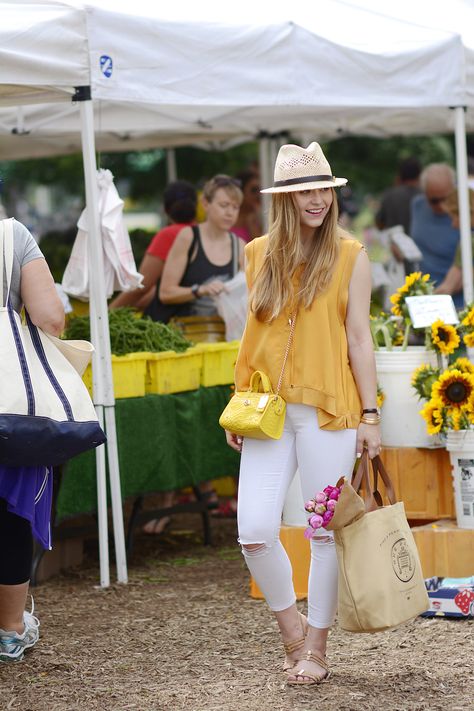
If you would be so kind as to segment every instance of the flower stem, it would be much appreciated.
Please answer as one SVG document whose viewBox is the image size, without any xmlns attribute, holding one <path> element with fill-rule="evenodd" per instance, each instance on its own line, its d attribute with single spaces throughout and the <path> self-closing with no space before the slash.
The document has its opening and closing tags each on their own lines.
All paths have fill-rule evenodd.
<svg viewBox="0 0 474 711">
<path fill-rule="evenodd" d="M 409 320 L 405 320 L 405 332 L 402 347 L 402 351 L 404 351 L 407 349 L 409 334 L 410 334 L 411 324 Z"/>
</svg>

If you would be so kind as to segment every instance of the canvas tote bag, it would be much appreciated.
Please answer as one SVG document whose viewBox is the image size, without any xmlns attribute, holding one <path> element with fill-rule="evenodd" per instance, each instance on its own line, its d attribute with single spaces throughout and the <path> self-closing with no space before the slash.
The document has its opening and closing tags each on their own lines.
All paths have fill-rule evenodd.
<svg viewBox="0 0 474 711">
<path fill-rule="evenodd" d="M 13 220 L 0 221 L 0 294 L 2 299 L 0 309 L 0 463 L 8 467 L 47 465 L 57 465 L 82 452 L 102 444 L 105 440 L 105 435 L 99 424 L 95 409 L 88 392 L 78 372 L 85 367 L 93 349 L 89 343 L 71 341 L 60 344 L 61 350 L 54 344 L 59 340 L 47 335 L 34 325 L 26 313 L 26 324 L 22 325 L 19 314 L 13 309 L 10 298 L 10 289 L 13 264 Z M 6 299 L 4 300 L 4 276 L 6 276 Z"/>
<path fill-rule="evenodd" d="M 392 483 L 379 457 L 370 460 L 365 449 L 358 468 L 352 477 L 352 485 L 346 482 L 337 505 L 335 515 L 327 528 L 333 529 L 339 568 L 338 589 L 338 621 L 342 629 L 353 632 L 376 632 L 390 629 L 415 617 L 429 608 L 429 602 L 415 542 L 406 518 L 403 502 L 397 502 Z M 379 477 L 383 480 L 390 504 L 384 507 L 378 488 Z M 357 493 L 362 483 L 364 487 L 364 502 Z M 372 463 L 373 483 L 370 479 L 369 468 Z"/>
</svg>

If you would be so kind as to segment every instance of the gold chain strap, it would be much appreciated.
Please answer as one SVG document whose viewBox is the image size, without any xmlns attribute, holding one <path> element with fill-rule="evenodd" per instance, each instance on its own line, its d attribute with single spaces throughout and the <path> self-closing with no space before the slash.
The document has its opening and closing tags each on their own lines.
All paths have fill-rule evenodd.
<svg viewBox="0 0 474 711">
<path fill-rule="evenodd" d="M 286 365 L 293 338 L 295 327 L 296 320 L 296 316 L 297 312 L 295 311 L 292 317 L 290 317 L 290 322 L 291 326 L 288 340 L 285 353 L 282 367 L 279 378 L 275 395 L 278 396 L 280 391 L 283 378 L 284 372 Z"/>
</svg>

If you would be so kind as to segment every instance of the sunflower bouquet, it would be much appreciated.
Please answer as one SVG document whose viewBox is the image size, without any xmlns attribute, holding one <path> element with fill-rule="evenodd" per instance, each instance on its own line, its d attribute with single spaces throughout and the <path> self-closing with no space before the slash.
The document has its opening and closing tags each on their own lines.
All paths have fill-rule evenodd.
<svg viewBox="0 0 474 711">
<path fill-rule="evenodd" d="M 422 366 L 414 373 L 412 383 L 417 392 L 428 401 L 420 412 L 426 423 L 428 434 L 446 433 L 451 430 L 458 430 L 471 429 L 474 425 L 474 367 L 467 358 L 458 358 L 455 362 L 442 372 L 430 366 Z"/>
<path fill-rule="evenodd" d="M 395 346 L 402 345 L 404 338 L 404 333 L 401 324 L 401 320 L 382 311 L 376 316 L 370 315 L 370 326 L 372 338 L 375 350 L 379 350 L 380 347 L 385 347 L 390 351 Z"/>
<path fill-rule="evenodd" d="M 381 346 L 391 350 L 397 346 L 401 346 L 405 351 L 411 326 L 411 321 L 405 300 L 406 296 L 424 295 L 433 291 L 433 285 L 429 280 L 429 275 L 424 275 L 420 272 L 414 272 L 406 277 L 405 282 L 390 298 L 393 305 L 390 314 L 382 311 L 376 315 L 370 315 L 370 326 L 374 349 L 379 350 Z"/>
</svg>

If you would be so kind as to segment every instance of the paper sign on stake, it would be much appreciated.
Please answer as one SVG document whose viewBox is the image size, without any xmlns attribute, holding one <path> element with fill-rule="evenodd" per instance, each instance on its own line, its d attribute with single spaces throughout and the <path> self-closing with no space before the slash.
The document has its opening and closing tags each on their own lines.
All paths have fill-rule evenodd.
<svg viewBox="0 0 474 711">
<path fill-rule="evenodd" d="M 452 297 L 449 295 L 424 295 L 420 296 L 413 296 L 405 298 L 410 317 L 414 328 L 421 328 L 428 327 L 437 320 L 441 320 L 447 324 L 457 324 L 459 321 Z"/>
</svg>

